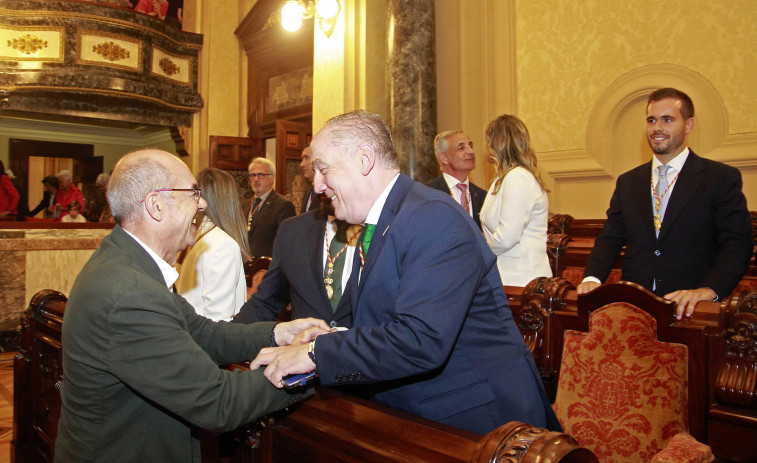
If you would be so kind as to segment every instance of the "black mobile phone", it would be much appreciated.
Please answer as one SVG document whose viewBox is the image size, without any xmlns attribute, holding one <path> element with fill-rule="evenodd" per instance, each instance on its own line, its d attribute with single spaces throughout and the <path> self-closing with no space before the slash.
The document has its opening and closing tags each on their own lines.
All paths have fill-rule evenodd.
<svg viewBox="0 0 757 463">
<path fill-rule="evenodd" d="M 317 371 L 313 370 L 313 371 L 303 374 L 296 374 L 287 376 L 282 379 L 285 387 L 290 388 L 301 386 L 306 386 L 309 380 L 310 382 L 317 377 Z"/>
</svg>

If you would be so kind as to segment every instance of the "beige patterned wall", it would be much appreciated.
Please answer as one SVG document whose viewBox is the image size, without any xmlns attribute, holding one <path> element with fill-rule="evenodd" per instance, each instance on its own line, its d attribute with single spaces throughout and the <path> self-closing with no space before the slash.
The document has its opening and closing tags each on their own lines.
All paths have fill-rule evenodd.
<svg viewBox="0 0 757 463">
<path fill-rule="evenodd" d="M 519 0 L 517 4 L 518 113 L 528 124 L 538 151 L 555 151 L 586 147 L 586 123 L 597 99 L 614 80 L 628 72 L 645 65 L 663 63 L 675 64 L 697 71 L 719 91 L 728 113 L 729 133 L 757 132 L 757 112 L 753 103 L 757 97 L 757 10 L 753 0 L 738 0 L 725 3 L 707 0 L 674 0 L 663 3 L 647 0 L 630 2 L 615 0 L 573 2 L 541 0 Z"/>
</svg>

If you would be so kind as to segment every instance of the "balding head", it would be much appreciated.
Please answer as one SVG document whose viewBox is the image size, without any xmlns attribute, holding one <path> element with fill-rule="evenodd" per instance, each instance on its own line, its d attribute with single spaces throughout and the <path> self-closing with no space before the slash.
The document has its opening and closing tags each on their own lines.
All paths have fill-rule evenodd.
<svg viewBox="0 0 757 463">
<path fill-rule="evenodd" d="M 162 188 L 169 188 L 173 186 L 176 173 L 189 168 L 173 155 L 164 151 L 149 149 L 128 153 L 119 160 L 108 183 L 108 199 L 114 219 L 121 225 L 132 223 L 140 218 L 141 200 L 149 193 Z"/>
</svg>

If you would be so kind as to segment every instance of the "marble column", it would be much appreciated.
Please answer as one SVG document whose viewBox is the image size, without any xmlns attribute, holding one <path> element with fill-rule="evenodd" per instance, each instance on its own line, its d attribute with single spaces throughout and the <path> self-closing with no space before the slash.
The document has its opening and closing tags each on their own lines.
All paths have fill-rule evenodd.
<svg viewBox="0 0 757 463">
<path fill-rule="evenodd" d="M 387 22 L 387 69 L 386 74 L 387 106 L 387 116 L 399 157 L 402 172 L 424 183 L 437 176 L 437 162 L 434 155 L 433 140 L 437 130 L 437 124 L 434 0 L 387 0 L 388 11 Z"/>
</svg>

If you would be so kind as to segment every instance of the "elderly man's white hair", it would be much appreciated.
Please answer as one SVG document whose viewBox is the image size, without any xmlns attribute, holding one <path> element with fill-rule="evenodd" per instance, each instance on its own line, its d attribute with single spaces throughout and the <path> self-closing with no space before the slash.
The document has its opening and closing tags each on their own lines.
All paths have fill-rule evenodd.
<svg viewBox="0 0 757 463">
<path fill-rule="evenodd" d="M 70 171 L 65 169 L 63 170 L 61 170 L 56 176 L 59 180 L 61 177 L 65 177 L 69 179 L 70 180 L 72 179 L 72 175 Z"/>
</svg>

